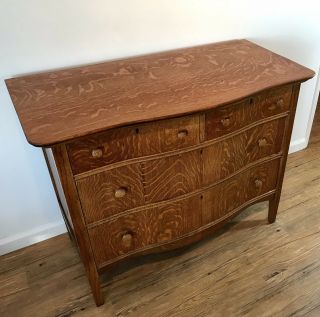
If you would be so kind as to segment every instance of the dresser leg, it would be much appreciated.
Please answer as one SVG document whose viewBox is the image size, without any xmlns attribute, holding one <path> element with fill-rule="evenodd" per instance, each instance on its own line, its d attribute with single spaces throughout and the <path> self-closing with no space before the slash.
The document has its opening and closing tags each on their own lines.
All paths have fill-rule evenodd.
<svg viewBox="0 0 320 317">
<path fill-rule="evenodd" d="M 276 195 L 274 197 L 269 200 L 268 220 L 269 223 L 274 223 L 276 219 L 278 208 L 279 206 L 280 196 Z"/>
<path fill-rule="evenodd" d="M 95 272 L 88 273 L 88 277 L 90 285 L 94 299 L 96 306 L 100 306 L 104 304 L 104 300 L 103 293 L 101 289 L 99 277 L 99 276 L 96 270 Z M 89 275 L 90 273 L 90 277 Z"/>
</svg>

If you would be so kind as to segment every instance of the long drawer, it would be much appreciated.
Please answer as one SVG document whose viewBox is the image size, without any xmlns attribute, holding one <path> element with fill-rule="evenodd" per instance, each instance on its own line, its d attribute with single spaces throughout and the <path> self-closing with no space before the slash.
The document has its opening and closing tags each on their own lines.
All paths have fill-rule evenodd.
<svg viewBox="0 0 320 317">
<path fill-rule="evenodd" d="M 165 243 L 180 237 L 214 221 L 225 216 L 251 199 L 256 198 L 276 188 L 279 163 L 279 159 L 250 168 L 244 173 L 237 174 L 221 183 L 203 192 L 181 200 L 164 204 L 158 207 L 148 208 L 112 218 L 101 224 L 89 229 L 89 234 L 96 261 L 99 267 L 111 260 L 115 261 L 117 258 L 137 252 L 155 245 Z"/>
</svg>

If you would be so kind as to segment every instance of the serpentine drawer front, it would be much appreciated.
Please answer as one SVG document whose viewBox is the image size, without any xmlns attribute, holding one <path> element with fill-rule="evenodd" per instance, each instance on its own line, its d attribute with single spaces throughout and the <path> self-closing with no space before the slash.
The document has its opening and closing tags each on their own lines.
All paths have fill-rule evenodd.
<svg viewBox="0 0 320 317">
<path fill-rule="evenodd" d="M 269 201 L 268 221 L 275 222 L 279 201 L 300 84 L 315 75 L 312 71 L 246 40 L 236 40 L 86 66 L 5 80 L 28 141 L 32 144 L 43 148 L 70 236 L 75 239 L 97 305 L 103 304 L 104 300 L 99 281 L 99 274 L 116 263 L 130 257 L 173 249 L 192 243 L 211 233 L 251 204 L 264 200 Z"/>
</svg>

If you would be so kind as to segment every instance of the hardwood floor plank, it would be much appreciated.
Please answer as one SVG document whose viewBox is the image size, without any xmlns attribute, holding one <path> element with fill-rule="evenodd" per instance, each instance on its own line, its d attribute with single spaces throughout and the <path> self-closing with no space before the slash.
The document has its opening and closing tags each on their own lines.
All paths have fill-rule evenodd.
<svg viewBox="0 0 320 317">
<path fill-rule="evenodd" d="M 28 289 L 27 276 L 25 270 L 21 269 L 20 270 L 16 270 L 12 271 L 11 270 L 9 274 L 4 274 L 0 276 L 0 300 L 8 296 L 16 294 L 27 289 Z"/>
<path fill-rule="evenodd" d="M 71 250 L 72 248 L 72 244 L 68 236 L 69 235 L 59 235 L 53 239 L 49 239 L 44 241 L 40 244 L 35 244 L 30 246 L 8 254 L 4 255 L 0 257 L 0 274 L 4 273 L 7 271 L 16 269 L 41 259 L 44 259 L 50 255 L 57 254 L 61 251 L 61 247 Z"/>
</svg>

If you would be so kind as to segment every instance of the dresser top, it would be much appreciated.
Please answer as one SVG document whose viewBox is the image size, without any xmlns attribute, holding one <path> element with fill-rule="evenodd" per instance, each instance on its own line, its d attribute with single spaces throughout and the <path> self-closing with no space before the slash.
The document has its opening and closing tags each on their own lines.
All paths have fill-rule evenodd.
<svg viewBox="0 0 320 317">
<path fill-rule="evenodd" d="M 313 71 L 246 40 L 235 40 L 182 49 L 79 67 L 30 75 L 6 80 L 7 86 L 27 139 L 32 144 L 38 146 L 47 146 L 115 127 L 183 115 L 205 110 L 236 101 L 263 90 L 288 83 L 304 81 L 314 76 Z"/>
</svg>

